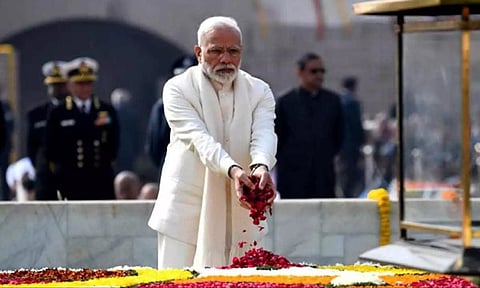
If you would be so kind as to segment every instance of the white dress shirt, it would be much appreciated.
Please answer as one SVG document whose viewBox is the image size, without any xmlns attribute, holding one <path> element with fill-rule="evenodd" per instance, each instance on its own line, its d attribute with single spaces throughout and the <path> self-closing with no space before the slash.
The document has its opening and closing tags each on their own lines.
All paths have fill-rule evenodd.
<svg viewBox="0 0 480 288">
<path fill-rule="evenodd" d="M 222 115 L 224 136 L 223 143 L 224 148 L 228 152 L 230 149 L 229 145 L 230 141 L 230 137 L 229 133 L 230 129 L 230 125 L 233 118 L 234 108 L 234 92 L 232 82 L 224 84 L 215 81 L 211 81 L 217 94 L 218 99 Z"/>
<path fill-rule="evenodd" d="M 84 100 L 82 100 L 76 97 L 73 97 L 73 99 L 76 105 L 80 111 L 87 113 L 89 113 L 91 106 L 92 102 L 91 98 Z M 85 111 L 82 111 L 82 106 L 85 106 Z"/>
</svg>

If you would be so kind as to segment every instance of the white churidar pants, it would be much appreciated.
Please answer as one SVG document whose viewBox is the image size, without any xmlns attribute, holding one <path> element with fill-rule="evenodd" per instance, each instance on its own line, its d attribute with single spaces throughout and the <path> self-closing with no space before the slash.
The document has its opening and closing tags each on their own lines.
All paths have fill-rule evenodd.
<svg viewBox="0 0 480 288">
<path fill-rule="evenodd" d="M 195 253 L 195 245 L 189 244 L 172 238 L 160 233 L 157 233 L 158 237 L 158 269 L 176 268 L 181 269 L 193 266 L 193 262 Z"/>
</svg>

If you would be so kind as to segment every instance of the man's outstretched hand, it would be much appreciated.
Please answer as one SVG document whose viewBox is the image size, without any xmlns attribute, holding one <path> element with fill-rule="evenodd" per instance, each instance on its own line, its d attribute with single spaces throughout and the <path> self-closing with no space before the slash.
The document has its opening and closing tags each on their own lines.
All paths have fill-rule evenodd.
<svg viewBox="0 0 480 288">
<path fill-rule="evenodd" d="M 270 207 L 276 197 L 275 186 L 271 176 L 265 166 L 262 165 L 253 170 L 252 175 L 246 174 L 244 170 L 236 166 L 232 167 L 230 174 L 231 177 L 234 181 L 235 191 L 241 206 L 249 210 L 252 210 L 252 203 L 249 201 L 255 200 L 247 197 L 246 192 L 251 192 L 255 194 L 263 194 L 261 195 L 255 195 L 256 200 L 264 201 L 266 206 Z"/>
<path fill-rule="evenodd" d="M 255 188 L 255 184 L 249 179 L 248 174 L 246 174 L 244 170 L 239 167 L 235 166 L 230 170 L 230 175 L 234 182 L 234 185 L 236 194 L 241 206 L 249 210 L 251 209 L 251 205 L 246 201 L 242 199 L 244 189 L 253 189 Z"/>
<path fill-rule="evenodd" d="M 267 203 L 270 207 L 276 197 L 276 189 L 272 178 L 270 174 L 265 166 L 261 165 L 253 171 L 252 175 L 260 179 L 259 185 L 259 189 L 262 190 L 273 191 L 273 195 L 267 199 Z"/>
</svg>

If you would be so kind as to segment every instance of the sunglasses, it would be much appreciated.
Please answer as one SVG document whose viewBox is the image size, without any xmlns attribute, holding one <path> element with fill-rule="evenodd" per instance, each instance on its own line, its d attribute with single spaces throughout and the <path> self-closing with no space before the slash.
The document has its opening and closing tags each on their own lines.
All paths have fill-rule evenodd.
<svg viewBox="0 0 480 288">
<path fill-rule="evenodd" d="M 307 70 L 310 74 L 316 74 L 320 73 L 324 74 L 326 73 L 326 69 L 324 68 L 315 68 Z"/>
</svg>

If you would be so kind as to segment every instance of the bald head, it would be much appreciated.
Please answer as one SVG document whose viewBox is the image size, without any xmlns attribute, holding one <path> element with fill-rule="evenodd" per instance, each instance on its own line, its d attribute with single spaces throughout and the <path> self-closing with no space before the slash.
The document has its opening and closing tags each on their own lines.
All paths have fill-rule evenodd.
<svg viewBox="0 0 480 288">
<path fill-rule="evenodd" d="M 145 200 L 156 199 L 158 194 L 158 190 L 159 188 L 157 184 L 155 183 L 146 183 L 141 189 L 140 194 L 138 197 L 139 200 Z"/>
<path fill-rule="evenodd" d="M 123 171 L 118 173 L 114 180 L 114 184 L 116 199 L 136 199 L 139 193 L 140 188 L 141 184 L 139 179 L 137 175 L 130 171 Z"/>
</svg>

